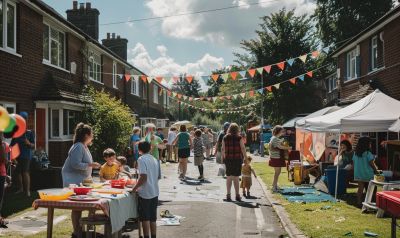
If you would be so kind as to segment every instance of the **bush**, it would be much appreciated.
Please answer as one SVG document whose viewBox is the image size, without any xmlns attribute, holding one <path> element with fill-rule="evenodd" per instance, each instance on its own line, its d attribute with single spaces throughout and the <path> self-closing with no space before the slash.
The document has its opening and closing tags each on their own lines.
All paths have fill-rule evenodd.
<svg viewBox="0 0 400 238">
<path fill-rule="evenodd" d="M 88 88 L 85 93 L 86 105 L 83 113 L 84 117 L 84 122 L 89 124 L 93 127 L 94 135 L 93 145 L 91 147 L 91 151 L 96 161 L 97 160 L 101 160 L 103 150 L 107 148 L 113 148 L 117 154 L 122 154 L 128 145 L 130 135 L 135 119 L 132 114 L 130 109 L 119 100 L 110 96 L 109 94 L 103 91 L 97 91 L 92 88 Z"/>
<path fill-rule="evenodd" d="M 212 130 L 217 132 L 221 130 L 222 126 L 221 122 L 218 120 L 214 120 L 210 118 L 206 115 L 201 115 L 200 113 L 196 113 L 191 120 L 191 122 L 195 125 L 204 125 L 212 129 Z"/>
</svg>

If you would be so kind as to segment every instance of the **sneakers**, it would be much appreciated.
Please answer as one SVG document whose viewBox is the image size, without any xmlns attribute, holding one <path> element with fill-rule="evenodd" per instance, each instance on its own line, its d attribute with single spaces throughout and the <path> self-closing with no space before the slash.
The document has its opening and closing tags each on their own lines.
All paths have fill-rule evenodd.
<svg viewBox="0 0 400 238">
<path fill-rule="evenodd" d="M 231 202 L 232 201 L 231 196 L 232 195 L 228 194 L 226 196 L 226 200 L 227 202 Z"/>
</svg>

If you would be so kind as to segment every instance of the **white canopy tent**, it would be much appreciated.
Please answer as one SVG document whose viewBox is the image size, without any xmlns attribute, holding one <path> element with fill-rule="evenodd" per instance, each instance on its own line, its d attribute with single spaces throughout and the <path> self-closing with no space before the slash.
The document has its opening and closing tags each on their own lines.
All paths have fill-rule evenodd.
<svg viewBox="0 0 400 238">
<path fill-rule="evenodd" d="M 389 129 L 389 131 L 394 132 L 398 132 L 399 134 L 400 130 L 400 119 L 399 119 L 393 123 Z"/>
<path fill-rule="evenodd" d="M 329 107 L 323 108 L 300 119 L 295 122 L 295 127 L 297 128 L 304 129 L 305 125 L 307 119 L 309 119 L 327 114 L 331 113 L 340 109 L 342 108 L 337 106 L 336 106 L 333 106 Z"/>
<path fill-rule="evenodd" d="M 354 103 L 344 108 L 328 114 L 321 116 L 308 119 L 305 120 L 305 129 L 309 131 L 318 132 L 339 132 L 339 145 L 340 143 L 340 134 L 344 132 L 387 132 L 400 117 L 400 101 L 390 97 L 378 90 L 375 90 L 374 92 Z M 340 170 L 337 169 L 336 179 L 335 198 L 337 197 L 338 171 Z"/>
<path fill-rule="evenodd" d="M 308 119 L 305 120 L 305 129 L 310 131 L 331 132 L 387 132 L 392 125 L 400 118 L 400 101 L 397 100 L 386 95 L 378 90 L 375 91 L 362 99 L 346 107 L 331 113 L 321 116 Z"/>
</svg>

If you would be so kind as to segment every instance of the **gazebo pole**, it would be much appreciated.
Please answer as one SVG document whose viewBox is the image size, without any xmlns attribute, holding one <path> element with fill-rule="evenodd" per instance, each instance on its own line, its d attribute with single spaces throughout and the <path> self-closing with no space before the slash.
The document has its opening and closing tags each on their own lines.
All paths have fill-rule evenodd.
<svg viewBox="0 0 400 238">
<path fill-rule="evenodd" d="M 338 184 L 339 167 L 339 159 L 340 151 L 341 135 L 341 131 L 339 131 L 339 138 L 338 149 L 337 160 L 336 175 L 335 191 L 335 200 L 337 200 Z"/>
</svg>

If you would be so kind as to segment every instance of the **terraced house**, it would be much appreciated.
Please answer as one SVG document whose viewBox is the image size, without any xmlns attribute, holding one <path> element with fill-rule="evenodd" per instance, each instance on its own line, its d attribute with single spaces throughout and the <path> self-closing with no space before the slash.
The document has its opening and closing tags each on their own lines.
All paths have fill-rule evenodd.
<svg viewBox="0 0 400 238">
<path fill-rule="evenodd" d="M 99 40 L 98 19 L 100 12 L 88 3 L 73 2 L 72 9 L 67 10 L 67 20 L 49 6 L 40 0 L 0 0 L 0 105 L 5 106 L 10 113 L 25 111 L 29 112 L 28 127 L 36 132 L 36 148 L 46 150 L 53 166 L 62 166 L 72 141 L 73 130 L 79 118 L 83 108 L 82 97 L 82 89 L 86 85 L 90 85 L 99 90 L 103 89 L 129 106 L 132 110 L 132 115 L 136 115 L 143 123 L 151 121 L 164 128 L 168 120 L 165 110 L 169 103 L 167 95 L 159 95 L 160 85 L 154 80 L 149 84 L 133 80 L 125 81 L 121 75 L 128 74 L 145 74 L 127 62 L 127 46 L 128 40 L 109 32 L 101 44 Z"/>
</svg>

